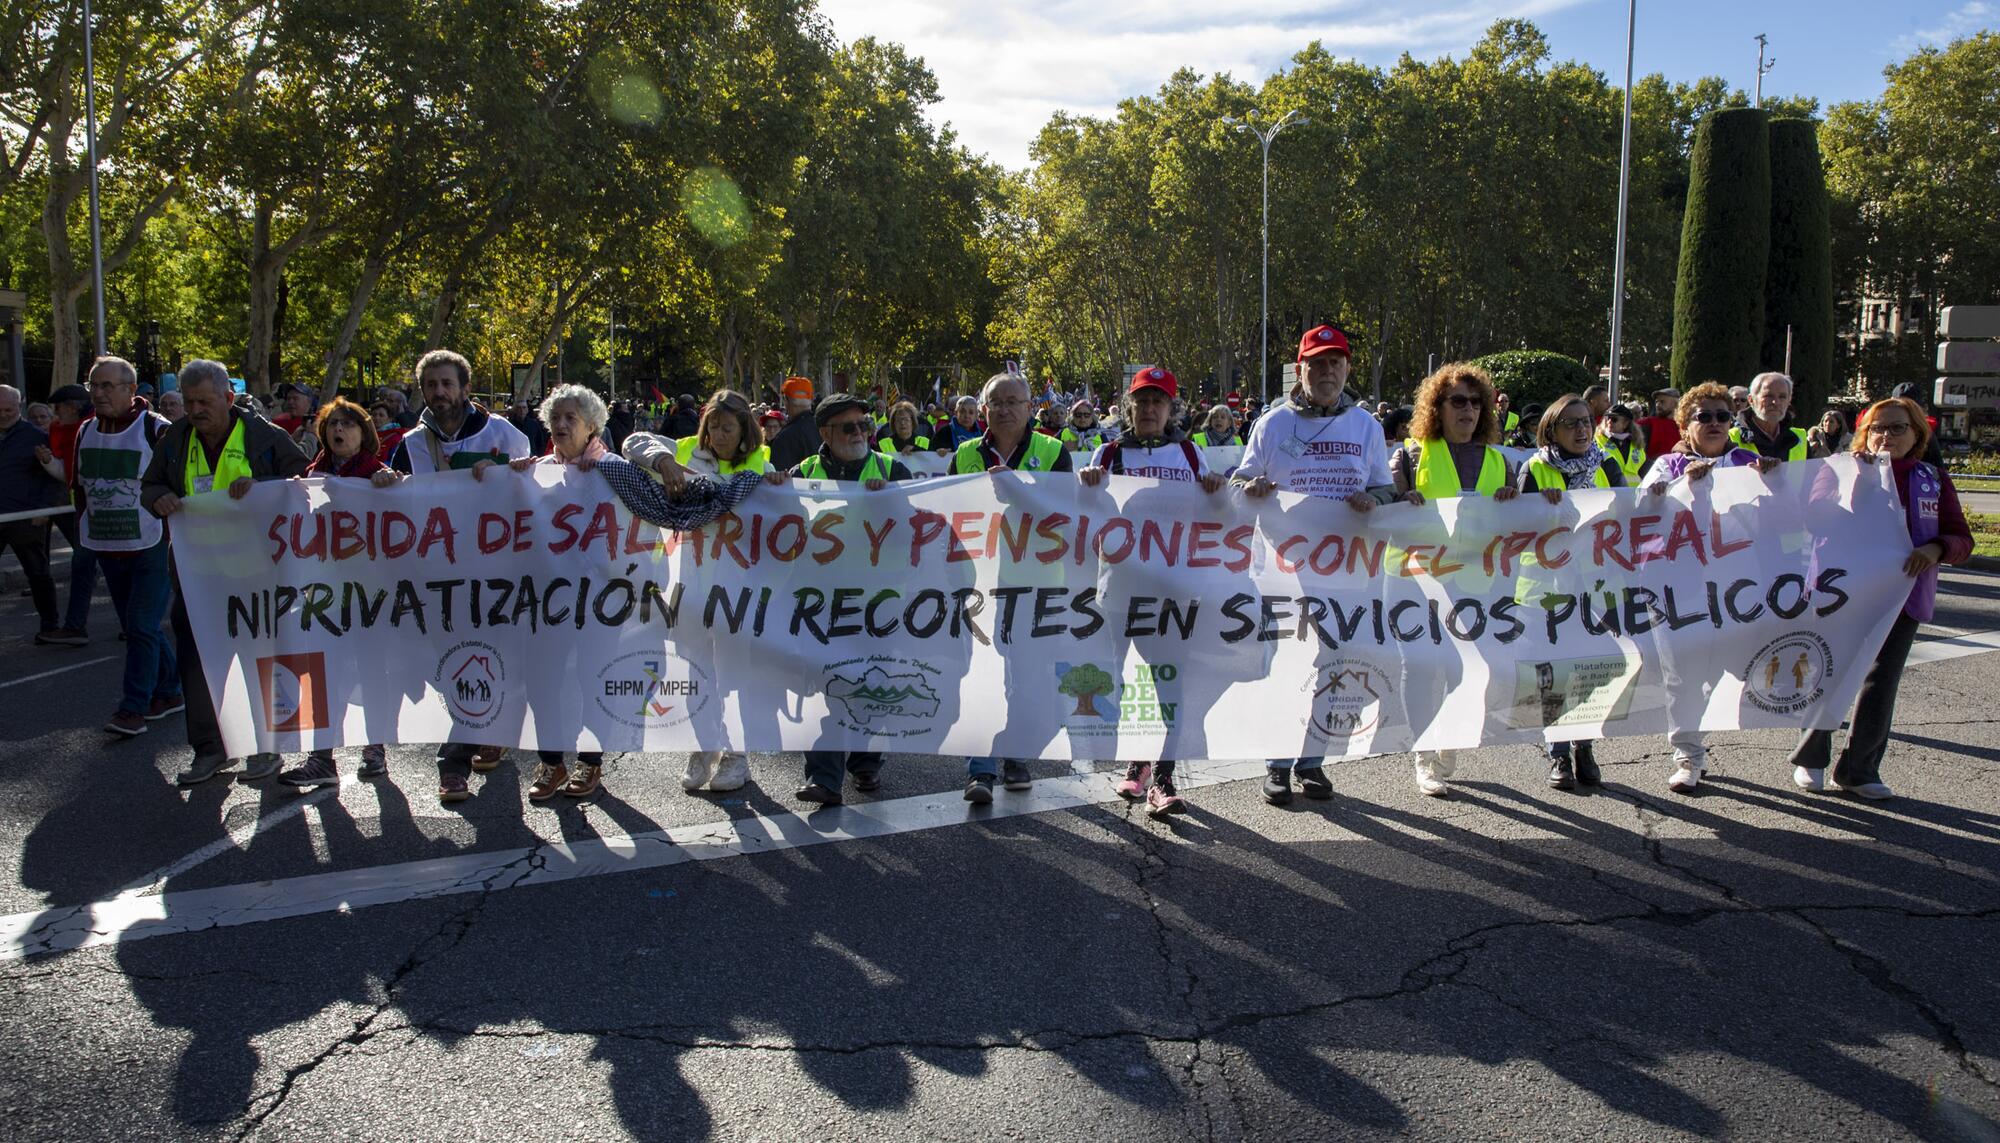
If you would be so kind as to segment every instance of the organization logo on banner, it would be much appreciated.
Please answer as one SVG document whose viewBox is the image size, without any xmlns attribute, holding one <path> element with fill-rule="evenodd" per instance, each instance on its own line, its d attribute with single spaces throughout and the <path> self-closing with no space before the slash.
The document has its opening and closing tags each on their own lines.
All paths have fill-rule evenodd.
<svg viewBox="0 0 2000 1143">
<path fill-rule="evenodd" d="M 822 688 L 831 714 L 849 728 L 876 736 L 907 736 L 929 732 L 942 707 L 938 686 L 939 669 L 915 659 L 879 655 L 847 660 L 825 667 L 826 678 Z"/>
<path fill-rule="evenodd" d="M 1754 705 L 1767 712 L 1784 715 L 1796 714 L 1817 702 L 1824 692 L 1832 667 L 1831 650 L 1826 640 L 1814 632 L 1800 631 L 1784 635 L 1766 645 L 1751 659 L 1744 672 L 1744 696 Z"/>
<path fill-rule="evenodd" d="M 1330 739 L 1347 739 L 1372 732 L 1382 724 L 1387 702 L 1395 691 L 1391 677 L 1375 662 L 1357 658 L 1340 658 L 1318 667 L 1308 681 L 1312 691 L 1308 727 L 1317 735 Z"/>
<path fill-rule="evenodd" d="M 1097 733 L 1105 735 L 1157 733 L 1162 735 L 1175 728 L 1180 710 L 1178 688 L 1171 686 L 1179 676 L 1178 665 L 1137 663 L 1123 681 L 1100 663 L 1054 663 L 1057 693 L 1074 703 L 1065 718 L 1070 734 Z"/>
<path fill-rule="evenodd" d="M 470 728 L 482 728 L 493 723 L 504 706 L 505 696 L 505 665 L 500 653 L 491 644 L 469 640 L 455 645 L 440 658 L 434 679 L 435 686 L 455 721 Z"/>
<path fill-rule="evenodd" d="M 602 711 L 618 722 L 643 729 L 670 727 L 687 722 L 712 700 L 713 690 L 708 673 L 698 666 L 653 650 L 632 652 L 614 659 L 599 674 L 594 698 Z"/>
<path fill-rule="evenodd" d="M 264 718 L 269 731 L 280 732 L 331 728 L 325 673 L 326 667 L 323 652 L 309 652 L 261 657 L 256 660 Z"/>
</svg>

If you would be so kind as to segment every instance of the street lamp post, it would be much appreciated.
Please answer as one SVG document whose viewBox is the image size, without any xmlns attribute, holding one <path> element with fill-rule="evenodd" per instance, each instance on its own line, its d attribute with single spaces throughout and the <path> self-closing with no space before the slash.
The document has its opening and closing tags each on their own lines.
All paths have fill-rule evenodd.
<svg viewBox="0 0 2000 1143">
<path fill-rule="evenodd" d="M 1767 35 L 1761 33 L 1754 37 L 1759 46 L 1753 103 L 1753 107 L 1761 108 L 1761 92 L 1763 77 L 1775 67 L 1775 57 L 1766 59 Z"/>
<path fill-rule="evenodd" d="M 107 341 L 103 281 L 94 88 L 93 18 L 90 0 L 84 0 L 82 9 L 86 74 L 85 85 L 87 158 L 89 169 L 89 206 L 92 252 L 92 280 L 96 355 L 101 358 L 107 354 Z"/>
<path fill-rule="evenodd" d="M 1268 261 L 1269 241 L 1268 218 L 1269 160 L 1271 143 L 1282 129 L 1291 123 L 1306 124 L 1311 121 L 1294 110 L 1289 111 L 1267 130 L 1260 129 L 1252 123 L 1238 120 L 1232 116 L 1224 117 L 1221 122 L 1233 126 L 1238 132 L 1249 132 L 1260 141 L 1262 156 L 1262 201 L 1260 291 L 1260 402 L 1267 407 L 1269 403 L 1268 380 Z"/>
<path fill-rule="evenodd" d="M 1632 134 L 1632 82 L 1634 37 L 1636 21 L 1636 0 L 1628 0 L 1627 57 L 1624 92 L 1624 110 L 1614 263 L 1614 274 L 1611 321 L 1609 397 L 1614 404 L 1618 401 L 1620 388 L 1622 316 L 1625 287 L 1625 263 Z"/>
</svg>

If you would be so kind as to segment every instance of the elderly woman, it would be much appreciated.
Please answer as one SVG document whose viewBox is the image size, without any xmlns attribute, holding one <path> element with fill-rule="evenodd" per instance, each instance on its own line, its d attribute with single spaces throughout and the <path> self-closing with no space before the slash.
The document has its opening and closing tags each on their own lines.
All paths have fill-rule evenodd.
<svg viewBox="0 0 2000 1143">
<path fill-rule="evenodd" d="M 600 473 L 615 495 L 633 514 L 658 526 L 682 532 L 698 528 L 735 508 L 761 482 L 761 470 L 741 469 L 719 481 L 706 474 L 675 469 L 682 479 L 672 492 L 608 449 L 600 436 L 610 414 L 600 397 L 581 385 L 567 384 L 550 391 L 539 412 L 550 433 L 551 454 L 540 458 L 519 458 L 509 462 L 513 471 L 524 472 L 537 464 L 551 464 Z M 599 788 L 602 771 L 602 752 L 578 752 L 576 773 L 566 771 L 562 751 L 543 750 L 529 791 L 531 800 L 544 801 L 559 793 L 578 798 L 590 796 Z M 741 408 L 747 420 L 747 403 Z"/>
<path fill-rule="evenodd" d="M 1492 378 L 1483 370 L 1467 363 L 1446 364 L 1424 380 L 1418 389 L 1408 435 L 1395 449 L 1390 458 L 1390 473 L 1398 497 L 1416 506 L 1428 500 L 1468 496 L 1486 496 L 1500 502 L 1517 497 L 1512 466 L 1496 444 L 1501 429 Z M 1441 797 L 1449 793 L 1448 779 L 1455 772 L 1457 750 L 1415 751 L 1413 758 L 1416 787 L 1426 796 Z"/>
<path fill-rule="evenodd" d="M 953 405 L 953 418 L 943 426 L 942 432 L 932 435 L 941 453 L 954 452 L 966 442 L 978 439 L 984 434 L 986 427 L 980 420 L 980 400 L 969 396 L 961 396 Z"/>
<path fill-rule="evenodd" d="M 754 429 L 747 398 L 724 388 L 713 395 L 702 409 L 695 435 L 675 441 L 649 433 L 634 433 L 625 440 L 624 456 L 635 465 L 658 476 L 670 493 L 681 489 L 687 472 L 726 477 L 740 472 L 763 473 L 770 471 L 770 449 Z M 692 793 L 705 787 L 714 792 L 728 792 L 742 788 L 750 778 L 747 756 L 741 751 L 707 750 L 689 754 L 681 781 L 684 790 Z"/>
<path fill-rule="evenodd" d="M 1203 430 L 1194 434 L 1192 440 L 1197 447 L 1216 447 L 1239 446 L 1243 443 L 1237 431 L 1237 422 L 1233 413 L 1226 405 L 1217 405 L 1208 411 L 1203 423 Z"/>
<path fill-rule="evenodd" d="M 55 412 L 51 405 L 40 402 L 35 402 L 28 405 L 24 411 L 23 416 L 30 424 L 46 433 L 49 427 L 55 421 Z"/>
<path fill-rule="evenodd" d="M 1736 414 L 1730 391 L 1717 382 L 1705 382 L 1690 389 L 1679 401 L 1673 418 L 1683 435 L 1671 450 L 1653 459 L 1642 481 L 1647 495 L 1664 495 L 1670 483 L 1702 481 L 1716 467 L 1754 466 L 1766 474 L 1781 462 L 1734 444 L 1729 433 Z M 1696 728 L 1674 730 L 1669 737 L 1676 768 L 1668 782 L 1669 789 L 1678 794 L 1693 794 L 1705 770 L 1706 752 L 1702 733 Z M 1671 699 L 1679 683 L 1670 670 L 1666 681 Z"/>
<path fill-rule="evenodd" d="M 1857 438 L 1848 429 L 1844 414 L 1837 409 L 1828 409 L 1823 415 L 1818 425 L 1807 433 L 1809 451 L 1816 456 L 1831 456 L 1849 450 Z"/>
<path fill-rule="evenodd" d="M 879 451 L 892 456 L 931 451 L 931 439 L 920 432 L 922 422 L 915 405 L 907 401 L 899 401 L 889 409 L 886 426 L 877 443 Z"/>
<path fill-rule="evenodd" d="M 1887 799 L 1894 793 L 1881 779 L 1881 766 L 1891 729 L 1901 675 L 1918 628 L 1933 617 L 1939 564 L 1961 564 L 1972 555 L 1972 536 L 1950 476 L 1923 460 L 1931 434 L 1923 410 L 1911 400 L 1893 397 L 1873 404 L 1863 415 L 1851 450 L 1865 462 L 1889 464 L 1904 505 L 1912 550 L 1902 569 L 1914 581 L 1886 640 L 1867 673 L 1858 696 L 1847 743 L 1836 762 L 1832 756 L 1833 730 L 1806 730 L 1792 755 L 1795 785 L 1810 792 L 1822 791 L 1830 762 L 1836 787 L 1867 799 Z"/>
<path fill-rule="evenodd" d="M 356 404 L 338 397 L 321 408 L 314 422 L 312 434 L 322 445 L 303 476 L 327 479 L 364 480 L 376 487 L 390 487 L 402 477 L 384 464 L 379 455 L 379 436 L 369 416 Z M 321 748 L 310 752 L 300 765 L 280 773 L 277 781 L 300 791 L 337 784 L 339 776 L 332 748 Z M 362 747 L 359 777 L 370 779 L 387 774 L 385 745 L 377 743 Z"/>
</svg>

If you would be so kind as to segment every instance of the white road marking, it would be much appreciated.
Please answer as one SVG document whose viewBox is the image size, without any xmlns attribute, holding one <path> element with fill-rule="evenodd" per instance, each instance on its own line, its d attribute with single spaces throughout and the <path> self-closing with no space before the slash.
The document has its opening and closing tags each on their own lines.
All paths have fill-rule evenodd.
<svg viewBox="0 0 2000 1143">
<path fill-rule="evenodd" d="M 166 882 L 217 856 L 242 848 L 266 829 L 299 814 L 338 793 L 341 789 L 358 784 L 361 779 L 350 774 L 336 787 L 323 787 L 303 795 L 286 805 L 230 832 L 205 846 L 128 884 L 117 896 L 121 898 L 150 895 L 159 892 Z"/>
<path fill-rule="evenodd" d="M 2000 631 L 1989 631 L 1978 633 L 1918 641 L 1912 648 L 1907 662 L 1914 664 L 1947 661 L 2000 649 Z"/>
<path fill-rule="evenodd" d="M 624 837 L 463 854 L 436 859 L 198 890 L 147 895 L 141 887 L 99 902 L 0 917 L 0 960 L 329 912 L 344 913 L 374 905 L 561 882 L 581 878 L 883 836 L 1113 802 L 1119 774 L 1106 772 L 1038 780 L 1030 792 L 998 793 L 991 807 L 968 807 L 959 790 L 820 811 L 809 815 L 758 816 L 684 826 Z M 1184 763 L 1175 783 L 1184 790 L 1261 776 L 1263 761 Z"/>
<path fill-rule="evenodd" d="M 0 683 L 0 689 L 25 684 L 98 664 L 113 661 L 121 656 L 103 656 L 103 657 L 72 664 L 33 675 Z"/>
</svg>

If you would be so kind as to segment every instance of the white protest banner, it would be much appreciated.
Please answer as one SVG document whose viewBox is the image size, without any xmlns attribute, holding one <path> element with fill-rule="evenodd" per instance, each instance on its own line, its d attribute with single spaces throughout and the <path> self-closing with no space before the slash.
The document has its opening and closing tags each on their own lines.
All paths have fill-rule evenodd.
<svg viewBox="0 0 2000 1143">
<path fill-rule="evenodd" d="M 1475 497 L 1357 512 L 1346 504 L 1112 477 L 1094 489 L 1067 475 L 945 477 L 868 493 L 858 485 L 800 481 L 757 489 L 737 512 L 696 533 L 662 535 L 619 506 L 599 474 L 553 469 L 437 474 L 379 490 L 359 481 L 264 482 L 238 502 L 218 493 L 189 499 L 172 532 L 182 586 L 231 754 L 374 742 L 454 741 L 561 749 L 824 748 L 1053 758 L 1290 757 L 1777 725 L 1837 726 L 1910 586 L 1899 569 L 1911 546 L 1886 468 L 1846 458 L 1720 472 L 1657 498 L 1636 490 L 1573 493 L 1555 505 L 1532 493 L 1505 505 Z"/>
<path fill-rule="evenodd" d="M 951 455 L 938 455 L 935 451 L 900 454 L 896 456 L 916 479 L 928 479 L 949 474 L 953 460 Z M 1201 450 L 1205 462 L 1211 471 L 1228 475 L 1240 463 L 1243 446 L 1208 446 Z M 1069 453 L 1073 469 L 1081 469 L 1090 464 L 1094 451 L 1073 451 Z"/>
</svg>

